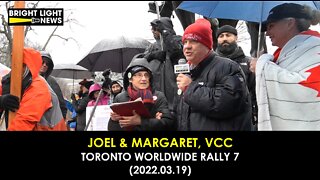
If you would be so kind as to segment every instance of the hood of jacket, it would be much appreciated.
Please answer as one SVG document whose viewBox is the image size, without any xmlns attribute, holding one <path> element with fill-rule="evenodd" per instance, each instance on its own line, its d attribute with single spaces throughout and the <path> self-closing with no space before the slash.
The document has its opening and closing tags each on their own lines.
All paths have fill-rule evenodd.
<svg viewBox="0 0 320 180">
<path fill-rule="evenodd" d="M 42 61 L 41 56 L 39 52 L 33 49 L 29 48 L 24 48 L 23 53 L 23 63 L 28 67 L 29 71 L 29 73 L 24 77 L 23 78 L 22 83 L 21 94 L 24 94 L 24 92 L 30 85 L 32 83 L 32 79 L 34 79 L 39 76 L 40 69 L 42 65 Z M 9 94 L 10 92 L 11 71 L 10 73 L 3 77 L 2 80 L 2 94 Z"/>
<path fill-rule="evenodd" d="M 54 67 L 54 63 L 53 62 L 50 54 L 44 51 L 41 51 L 42 62 L 43 61 L 45 61 L 48 67 L 47 71 L 43 74 L 42 75 L 46 80 L 47 78 L 50 74 L 51 74 Z"/>
<path fill-rule="evenodd" d="M 153 79 L 151 68 L 150 69 L 149 64 L 147 60 L 148 59 L 142 58 L 133 58 L 133 60 L 131 62 L 128 66 L 125 72 L 123 82 L 123 86 L 126 91 L 130 83 L 129 82 L 128 74 L 131 70 L 133 68 L 137 66 L 141 66 L 144 67 L 149 70 L 149 74 L 151 75 L 149 80 L 150 82 L 151 89 L 152 89 Z"/>
<path fill-rule="evenodd" d="M 95 91 L 100 91 L 101 89 L 101 85 L 96 83 L 92 85 L 91 85 L 89 89 L 89 95 L 90 99 L 93 99 L 93 95 Z"/>
<path fill-rule="evenodd" d="M 39 75 L 40 69 L 42 65 L 42 60 L 40 52 L 37 51 L 31 48 L 24 48 L 23 55 L 23 62 L 29 69 L 32 75 L 32 77 L 33 79 Z"/>
<path fill-rule="evenodd" d="M 166 17 L 162 17 L 161 16 L 160 21 L 164 26 L 165 29 L 171 33 L 169 34 L 176 34 L 173 28 L 173 24 L 170 18 Z M 155 27 L 157 27 L 157 23 L 156 22 L 160 20 L 156 19 L 154 20 L 153 20 L 150 24 Z"/>
</svg>

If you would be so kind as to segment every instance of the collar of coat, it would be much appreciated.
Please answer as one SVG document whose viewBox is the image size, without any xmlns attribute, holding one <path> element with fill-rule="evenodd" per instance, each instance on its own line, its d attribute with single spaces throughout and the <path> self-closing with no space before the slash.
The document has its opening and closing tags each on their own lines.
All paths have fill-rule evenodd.
<svg viewBox="0 0 320 180">
<path fill-rule="evenodd" d="M 195 68 L 190 71 L 191 73 L 191 77 L 194 78 L 198 77 L 202 72 L 215 57 L 216 55 L 216 53 L 212 51 L 205 59 L 198 64 Z"/>
</svg>

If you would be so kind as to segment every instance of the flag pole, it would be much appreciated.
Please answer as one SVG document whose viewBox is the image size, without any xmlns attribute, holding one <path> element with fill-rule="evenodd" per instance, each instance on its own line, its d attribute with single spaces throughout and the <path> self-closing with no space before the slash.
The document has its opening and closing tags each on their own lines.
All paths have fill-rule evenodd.
<svg viewBox="0 0 320 180">
<path fill-rule="evenodd" d="M 13 37 L 12 56 L 11 69 L 10 90 L 10 94 L 17 96 L 21 101 L 21 92 L 22 80 L 23 62 L 23 58 L 24 38 L 24 26 L 14 26 L 13 29 Z M 14 8 L 25 8 L 25 1 L 15 1 L 14 6 Z M 11 122 L 14 118 L 16 114 L 17 113 L 13 112 L 9 111 L 9 120 L 8 124 L 10 125 Z"/>
</svg>

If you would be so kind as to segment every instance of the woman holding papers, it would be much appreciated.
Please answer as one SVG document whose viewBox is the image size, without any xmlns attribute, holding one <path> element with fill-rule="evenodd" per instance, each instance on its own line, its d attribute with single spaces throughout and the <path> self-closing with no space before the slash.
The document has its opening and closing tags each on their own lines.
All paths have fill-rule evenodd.
<svg viewBox="0 0 320 180">
<path fill-rule="evenodd" d="M 108 126 L 109 131 L 114 131 L 135 130 L 140 131 L 163 130 L 175 130 L 175 123 L 173 117 L 171 116 L 166 98 L 162 92 L 152 90 L 153 77 L 152 79 L 152 73 L 149 67 L 146 59 L 142 58 L 135 58 L 128 67 L 124 75 L 124 91 L 117 95 L 113 102 L 116 103 L 132 101 L 137 101 L 139 100 L 143 102 L 145 107 L 146 107 L 151 115 L 151 118 L 147 118 L 141 116 L 135 112 L 133 112 L 133 116 L 122 116 L 114 112 L 111 113 L 111 117 Z"/>
</svg>

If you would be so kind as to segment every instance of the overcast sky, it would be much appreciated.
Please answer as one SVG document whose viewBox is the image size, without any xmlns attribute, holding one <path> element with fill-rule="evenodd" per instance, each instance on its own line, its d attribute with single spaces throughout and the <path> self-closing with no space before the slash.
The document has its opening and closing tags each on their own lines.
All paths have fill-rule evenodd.
<svg viewBox="0 0 320 180">
<path fill-rule="evenodd" d="M 58 4 L 57 8 L 64 8 L 64 12 L 68 9 L 73 9 L 74 14 L 72 15 L 83 27 L 76 25 L 72 25 L 72 32 L 67 24 L 58 28 L 57 34 L 63 35 L 65 37 L 72 37 L 78 41 L 79 46 L 73 41 L 66 42 L 56 37 L 52 38 L 47 48 L 47 49 L 51 54 L 55 64 L 64 63 L 76 63 L 86 56 L 93 47 L 102 39 L 110 37 L 123 35 L 133 37 L 141 37 L 146 39 L 153 40 L 150 23 L 152 20 L 157 18 L 157 14 L 147 12 L 149 8 L 148 1 L 127 1 L 113 2 L 107 1 L 105 2 L 101 1 L 87 2 L 89 1 L 79 2 L 63 1 Z M 35 31 L 38 34 L 30 33 L 27 37 L 31 37 L 43 46 L 50 33 L 54 30 L 55 26 L 42 26 L 44 27 L 34 26 Z M 177 17 L 173 18 L 174 28 L 178 34 L 183 34 L 183 29 L 179 22 Z M 57 4 L 55 2 L 40 2 L 42 7 L 44 6 Z"/>
<path fill-rule="evenodd" d="M 153 37 L 150 28 L 150 22 L 158 16 L 148 12 L 149 7 L 148 3 L 152 1 L 121 1 L 117 2 L 111 1 L 62 1 L 58 2 L 50 1 L 46 2 L 41 0 L 40 7 L 46 7 L 48 8 L 54 6 L 57 8 L 64 8 L 65 14 L 67 14 L 67 9 L 73 9 L 73 13 L 72 17 L 76 19 L 82 26 L 72 25 L 71 31 L 67 24 L 58 28 L 57 33 L 58 34 L 65 37 L 72 37 L 77 40 L 78 44 L 73 41 L 66 42 L 57 37 L 53 37 L 48 45 L 47 49 L 51 54 L 55 64 L 66 63 L 76 63 L 86 56 L 93 47 L 101 40 L 105 38 L 121 35 L 124 35 L 132 37 L 141 37 L 146 39 L 153 40 Z M 50 33 L 54 30 L 55 26 L 34 26 L 36 34 L 32 32 L 28 34 L 28 37 L 39 44 L 44 45 Z M 173 19 L 174 28 L 178 35 L 183 35 L 183 29 L 176 15 Z M 243 48 L 246 55 L 249 55 L 250 47 L 250 42 L 247 41 L 240 44 Z M 274 53 L 275 47 L 271 47 L 269 39 L 268 37 L 268 48 L 270 53 Z M 313 29 L 320 30 L 320 28 L 318 27 Z M 161 1 L 158 1 L 159 6 Z"/>
</svg>

